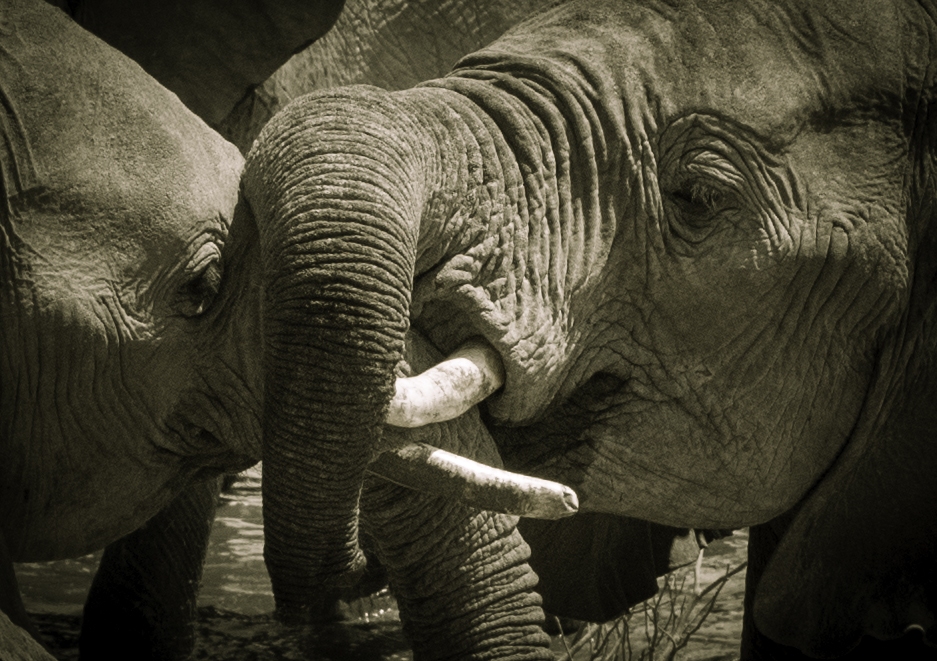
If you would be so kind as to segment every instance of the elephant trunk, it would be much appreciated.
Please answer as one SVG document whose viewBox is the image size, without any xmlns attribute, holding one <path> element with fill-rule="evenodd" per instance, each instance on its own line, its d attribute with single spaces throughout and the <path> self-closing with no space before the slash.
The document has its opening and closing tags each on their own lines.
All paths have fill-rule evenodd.
<svg viewBox="0 0 937 661">
<path fill-rule="evenodd" d="M 263 420 L 265 555 L 281 619 L 315 617 L 322 588 L 353 583 L 365 563 L 357 539 L 359 499 L 366 469 L 410 488 L 449 495 L 477 508 L 551 519 L 575 513 L 577 497 L 568 487 L 492 469 L 424 446 L 389 447 L 381 442 L 383 425 L 417 426 L 454 417 L 501 386 L 505 372 L 499 354 L 489 343 L 472 341 L 425 375 L 395 383 L 395 369 L 403 355 L 414 276 L 503 230 L 507 195 L 495 196 L 496 204 L 484 204 L 485 218 L 477 210 L 499 176 L 504 150 L 496 146 L 467 102 L 448 90 L 426 89 L 393 94 L 361 86 L 311 95 L 296 100 L 266 126 L 248 157 L 243 177 L 244 194 L 258 224 L 264 273 L 265 406 Z"/>
<path fill-rule="evenodd" d="M 420 146 L 405 117 L 377 106 L 372 92 L 364 98 L 339 96 L 305 99 L 291 106 L 268 125 L 248 159 L 244 175 L 244 192 L 258 223 L 264 271 L 265 406 L 263 424 L 265 556 L 281 618 L 316 617 L 316 593 L 355 581 L 365 564 L 358 542 L 358 502 L 365 471 L 378 447 L 389 402 L 394 394 L 394 370 L 403 349 L 423 195 Z M 364 130 L 370 137 L 348 139 Z"/>
</svg>

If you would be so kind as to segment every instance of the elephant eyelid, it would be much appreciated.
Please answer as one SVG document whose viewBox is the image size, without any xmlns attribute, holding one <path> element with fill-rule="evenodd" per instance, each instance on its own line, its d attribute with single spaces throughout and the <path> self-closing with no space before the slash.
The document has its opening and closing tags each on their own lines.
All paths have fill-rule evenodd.
<svg viewBox="0 0 937 661">
<path fill-rule="evenodd" d="M 715 185 L 737 189 L 744 185 L 744 176 L 730 159 L 718 153 L 708 151 L 695 153 L 693 158 L 682 160 L 682 169 L 687 176 L 695 178 L 708 179 Z"/>
<path fill-rule="evenodd" d="M 766 147 L 763 139 L 750 131 L 719 118 L 695 114 L 675 120 L 660 137 L 658 182 L 665 222 L 661 225 L 676 242 L 669 244 L 679 251 L 698 245 L 728 229 L 727 222 L 738 229 L 760 227 L 767 207 L 771 205 L 772 186 L 765 186 L 764 179 L 783 164 L 783 159 Z"/>
<path fill-rule="evenodd" d="M 694 225 L 707 224 L 715 220 L 723 212 L 739 206 L 739 201 L 736 191 L 731 187 L 706 177 L 691 177 L 684 179 L 665 193 L 677 207 L 684 220 Z"/>
<path fill-rule="evenodd" d="M 696 207 L 702 210 L 714 213 L 725 206 L 727 194 L 717 186 L 710 185 L 693 178 L 671 193 L 671 197 L 686 207 Z"/>
</svg>

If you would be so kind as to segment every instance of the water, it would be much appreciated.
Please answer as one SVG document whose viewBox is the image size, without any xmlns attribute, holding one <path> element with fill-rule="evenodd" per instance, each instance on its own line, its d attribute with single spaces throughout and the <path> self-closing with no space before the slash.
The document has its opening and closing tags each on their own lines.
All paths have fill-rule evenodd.
<svg viewBox="0 0 937 661">
<path fill-rule="evenodd" d="M 274 606 L 270 582 L 263 563 L 263 539 L 260 485 L 260 469 L 259 465 L 242 474 L 229 492 L 222 495 L 218 508 L 203 576 L 199 605 L 253 615 L 272 612 Z M 78 558 L 53 562 L 16 564 L 16 570 L 24 602 L 29 612 L 70 615 L 79 615 L 101 556 L 101 551 Z"/>
<path fill-rule="evenodd" d="M 270 615 L 274 606 L 269 579 L 263 561 L 263 539 L 259 465 L 241 475 L 230 491 L 222 495 L 214 524 L 199 599 L 198 642 L 194 658 L 235 660 L 284 658 L 351 659 L 406 661 L 412 658 L 401 632 L 398 613 L 392 597 L 386 592 L 350 604 L 354 622 L 330 627 L 289 629 L 275 622 Z M 76 645 L 81 609 L 101 555 L 97 553 L 75 559 L 46 563 L 23 563 L 15 566 L 26 608 L 34 617 L 58 659 L 77 659 Z M 737 653 L 741 626 L 741 605 L 744 592 L 744 571 L 727 581 L 715 608 L 689 646 L 678 658 L 686 660 L 730 658 Z M 724 575 L 728 566 L 737 566 L 744 558 L 748 535 L 744 532 L 713 543 L 706 553 L 698 576 L 702 587 Z M 563 641 L 555 640 L 556 652 L 563 652 Z"/>
<path fill-rule="evenodd" d="M 273 612 L 274 604 L 270 582 L 263 560 L 263 523 L 262 519 L 260 469 L 259 465 L 242 474 L 230 490 L 223 494 L 217 511 L 205 567 L 199 604 L 251 615 Z"/>
</svg>

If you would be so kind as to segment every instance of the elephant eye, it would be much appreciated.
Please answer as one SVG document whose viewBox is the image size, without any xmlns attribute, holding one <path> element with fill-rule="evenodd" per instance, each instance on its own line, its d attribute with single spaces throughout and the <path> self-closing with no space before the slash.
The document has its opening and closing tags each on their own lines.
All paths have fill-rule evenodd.
<svg viewBox="0 0 937 661">
<path fill-rule="evenodd" d="M 684 214 L 686 222 L 696 225 L 707 223 L 722 210 L 727 206 L 729 196 L 722 190 L 714 186 L 698 180 L 691 180 L 670 195 Z"/>
<path fill-rule="evenodd" d="M 699 179 L 688 179 L 669 192 L 668 196 L 672 202 L 670 226 L 677 235 L 692 243 L 698 243 L 707 237 L 714 228 L 718 219 L 738 205 L 735 195 L 722 187 L 708 181 Z"/>
<path fill-rule="evenodd" d="M 187 317 L 196 317 L 202 315 L 209 309 L 219 293 L 223 274 L 220 254 L 215 246 L 211 246 L 212 249 L 204 249 L 199 251 L 193 267 L 178 292 L 176 308 L 181 315 Z"/>
</svg>

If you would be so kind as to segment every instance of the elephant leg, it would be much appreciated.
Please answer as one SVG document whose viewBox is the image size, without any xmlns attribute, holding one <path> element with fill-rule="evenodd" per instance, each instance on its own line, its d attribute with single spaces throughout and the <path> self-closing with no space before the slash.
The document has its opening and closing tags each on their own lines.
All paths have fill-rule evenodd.
<svg viewBox="0 0 937 661">
<path fill-rule="evenodd" d="M 40 637 L 37 629 L 27 614 L 23 604 L 10 553 L 2 533 L 0 531 L 0 610 L 9 618 L 11 622 L 27 632 L 38 641 Z"/>
<path fill-rule="evenodd" d="M 468 508 L 453 500 L 418 493 L 375 478 L 367 480 L 361 506 L 363 530 L 375 543 L 377 553 L 387 569 L 390 586 L 398 602 L 404 631 L 413 646 L 414 659 L 551 659 L 549 640 L 542 628 L 543 616 L 540 597 L 535 592 L 537 577 L 528 564 L 529 548 L 516 528 L 516 518 Z"/>
<path fill-rule="evenodd" d="M 789 517 L 783 516 L 770 522 L 751 527 L 749 532 L 748 561 L 743 617 L 743 628 L 741 646 L 741 661 L 750 661 L 786 660 L 793 661 L 809 659 L 797 650 L 774 642 L 759 631 L 754 621 L 753 608 L 755 591 L 761 576 L 788 523 Z"/>
<path fill-rule="evenodd" d="M 741 650 L 741 661 L 813 661 L 814 657 L 805 655 L 798 649 L 777 643 L 763 634 L 758 628 L 753 615 L 755 594 L 761 577 L 794 516 L 793 511 L 764 524 L 750 527 L 748 555 Z M 900 659 L 904 661 L 932 661 L 937 653 L 936 649 L 925 644 L 921 631 L 909 631 L 902 637 L 892 640 L 880 640 L 867 636 L 863 637 L 858 645 L 846 654 L 835 658 L 843 661 L 863 661 L 867 659 Z"/>
<path fill-rule="evenodd" d="M 167 506 L 141 528 L 108 546 L 105 551 L 85 605 L 79 646 L 82 659 L 121 658 L 172 660 L 189 658 L 195 642 L 194 620 L 199 586 L 222 478 L 191 484 Z"/>
</svg>

